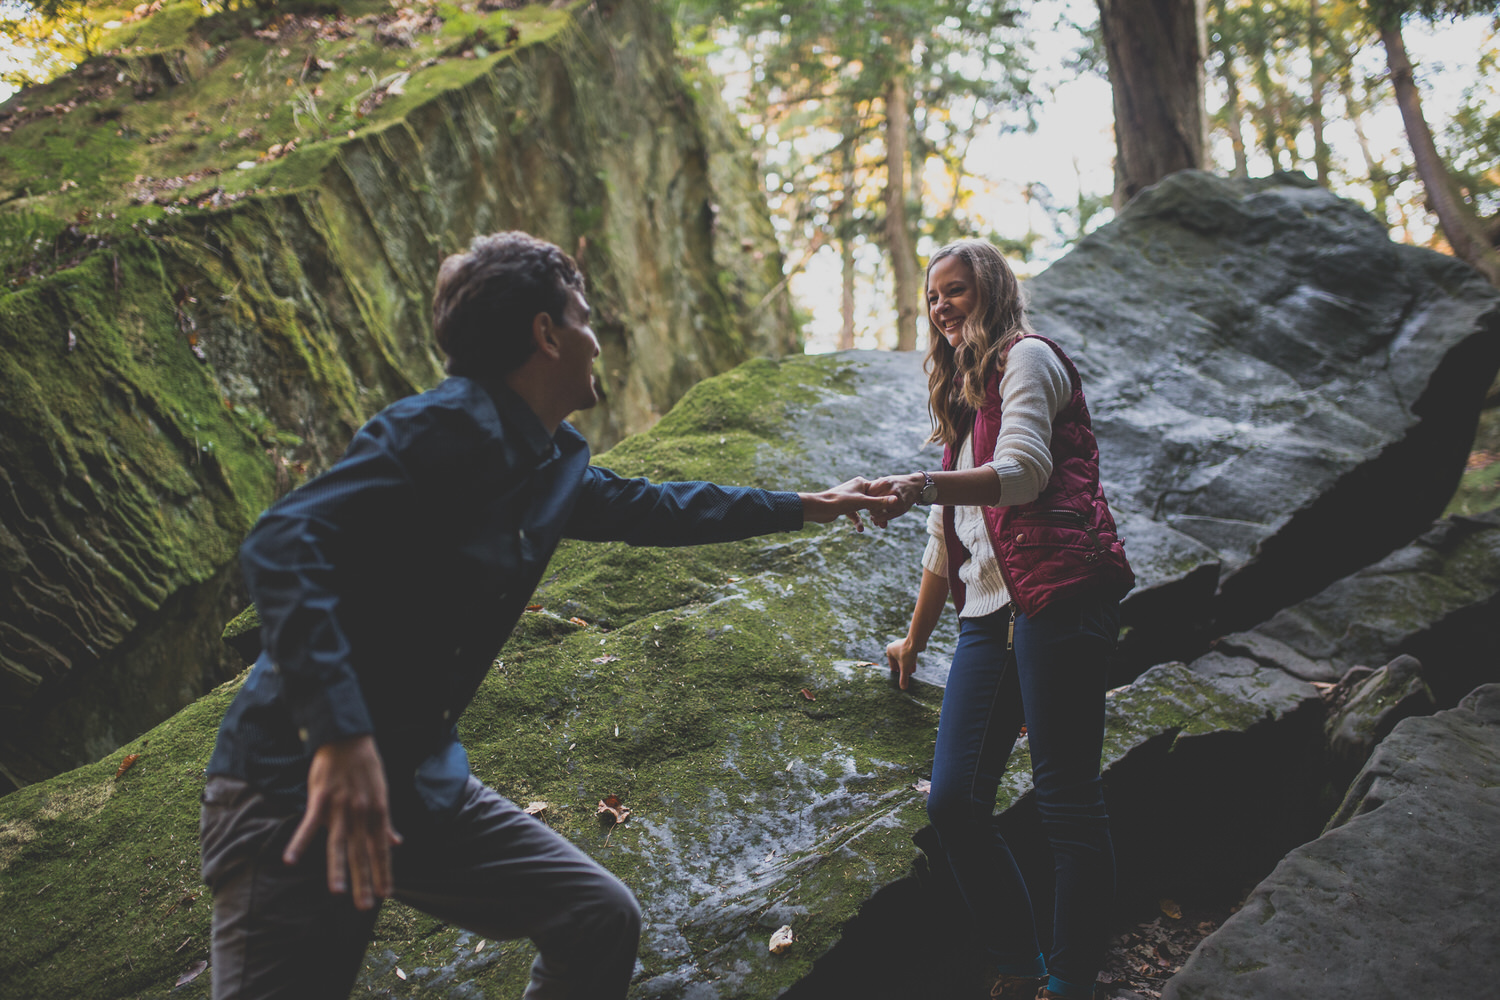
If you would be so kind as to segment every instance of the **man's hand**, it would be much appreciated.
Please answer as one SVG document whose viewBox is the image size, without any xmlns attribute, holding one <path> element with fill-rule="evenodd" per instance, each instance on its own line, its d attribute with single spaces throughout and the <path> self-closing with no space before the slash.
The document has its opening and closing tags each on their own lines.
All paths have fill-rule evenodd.
<svg viewBox="0 0 1500 1000">
<path fill-rule="evenodd" d="M 819 523 L 831 522 L 842 516 L 847 516 L 854 522 L 856 530 L 863 531 L 865 526 L 859 515 L 862 510 L 870 510 L 873 519 L 882 525 L 903 511 L 895 509 L 900 499 L 892 496 L 870 496 L 867 492 L 870 483 L 862 477 L 856 477 L 846 482 L 819 493 L 803 493 L 799 495 L 803 503 L 804 520 Z"/>
<path fill-rule="evenodd" d="M 915 670 L 917 663 L 917 651 L 908 637 L 890 642 L 886 648 L 890 672 L 898 675 L 899 687 L 903 690 L 909 689 L 909 681 Z"/>
<path fill-rule="evenodd" d="M 305 815 L 282 855 L 285 864 L 295 865 L 318 830 L 327 826 L 327 883 L 331 893 L 347 892 L 352 881 L 354 906 L 367 911 L 393 892 L 390 847 L 402 841 L 390 823 L 386 784 L 382 763 L 372 735 L 365 735 L 320 746 L 315 752 L 308 773 L 308 800 Z"/>
</svg>

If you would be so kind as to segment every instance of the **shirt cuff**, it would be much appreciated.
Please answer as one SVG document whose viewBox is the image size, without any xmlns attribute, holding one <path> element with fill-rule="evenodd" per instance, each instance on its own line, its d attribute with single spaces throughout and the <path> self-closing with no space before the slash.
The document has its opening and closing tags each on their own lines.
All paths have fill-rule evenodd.
<svg viewBox="0 0 1500 1000">
<path fill-rule="evenodd" d="M 930 537 L 922 558 L 922 564 L 923 568 L 945 578 L 947 574 L 947 555 L 944 541 L 935 537 Z"/>
<path fill-rule="evenodd" d="M 803 503 L 799 495 L 795 492 L 768 491 L 771 505 L 774 526 L 771 531 L 797 531 L 805 525 Z"/>
<path fill-rule="evenodd" d="M 311 752 L 323 745 L 354 737 L 373 733 L 373 726 L 357 679 L 350 673 L 306 697 L 292 699 L 291 711 L 299 737 L 307 751 Z"/>
<path fill-rule="evenodd" d="M 1011 458 L 1001 458 L 986 464 L 994 470 L 1000 482 L 1000 495 L 993 507 L 1008 506 L 1032 502 L 1039 493 L 1033 476 L 1018 460 Z"/>
</svg>

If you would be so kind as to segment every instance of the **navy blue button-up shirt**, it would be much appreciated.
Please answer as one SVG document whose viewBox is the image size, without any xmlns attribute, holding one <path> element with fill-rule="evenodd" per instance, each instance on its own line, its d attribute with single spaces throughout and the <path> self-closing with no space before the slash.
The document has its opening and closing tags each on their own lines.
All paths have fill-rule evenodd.
<svg viewBox="0 0 1500 1000">
<path fill-rule="evenodd" d="M 241 565 L 261 619 L 262 653 L 222 722 L 208 773 L 239 777 L 272 794 L 303 796 L 311 752 L 324 743 L 373 732 L 386 767 L 394 811 L 447 808 L 455 803 L 470 770 L 454 726 L 520 615 L 562 537 L 666 546 L 726 541 L 803 526 L 802 504 L 796 494 L 695 483 L 654 484 L 589 465 L 588 443 L 567 422 L 551 437 L 526 403 L 501 383 L 451 377 L 431 391 L 395 402 L 361 428 L 338 464 L 270 507 L 241 547 Z"/>
</svg>

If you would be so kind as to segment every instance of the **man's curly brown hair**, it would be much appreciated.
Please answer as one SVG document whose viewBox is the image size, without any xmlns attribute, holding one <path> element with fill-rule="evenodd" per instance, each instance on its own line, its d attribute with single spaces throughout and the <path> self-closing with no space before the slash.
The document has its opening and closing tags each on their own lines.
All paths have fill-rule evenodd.
<svg viewBox="0 0 1500 1000">
<path fill-rule="evenodd" d="M 545 310 L 555 323 L 562 323 L 570 291 L 584 292 L 584 279 L 574 259 L 555 245 L 518 230 L 475 237 L 466 251 L 448 256 L 439 268 L 433 302 L 433 326 L 436 343 L 446 356 L 445 370 L 452 375 L 499 377 L 523 365 L 533 352 L 532 325 L 534 317 Z"/>
</svg>

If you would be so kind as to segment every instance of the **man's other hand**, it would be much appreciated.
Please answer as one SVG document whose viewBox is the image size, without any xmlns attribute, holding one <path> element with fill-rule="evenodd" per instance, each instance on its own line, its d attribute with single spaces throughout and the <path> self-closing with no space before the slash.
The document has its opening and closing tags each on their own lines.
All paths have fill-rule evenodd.
<svg viewBox="0 0 1500 1000">
<path fill-rule="evenodd" d="M 391 826 L 383 764 L 371 734 L 322 745 L 315 752 L 309 769 L 306 813 L 283 853 L 284 864 L 295 865 L 320 828 L 327 828 L 327 873 L 330 893 L 352 892 L 355 907 L 366 911 L 393 892 L 390 848 L 402 840 Z"/>
<path fill-rule="evenodd" d="M 830 522 L 842 516 L 847 516 L 854 522 L 856 530 L 863 531 L 864 525 L 859 513 L 862 509 L 871 511 L 872 517 L 882 523 L 901 512 L 895 509 L 900 502 L 899 498 L 890 496 L 878 497 L 869 496 L 866 491 L 870 482 L 862 477 L 856 477 L 822 492 L 798 494 L 802 501 L 805 521 L 824 523 Z"/>
</svg>

